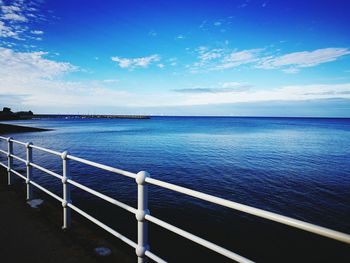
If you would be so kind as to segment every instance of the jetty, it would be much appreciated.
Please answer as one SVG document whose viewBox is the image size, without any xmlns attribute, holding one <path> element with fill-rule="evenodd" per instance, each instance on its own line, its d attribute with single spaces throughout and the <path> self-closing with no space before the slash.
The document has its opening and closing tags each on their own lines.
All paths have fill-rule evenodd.
<svg viewBox="0 0 350 263">
<path fill-rule="evenodd" d="M 52 118 L 75 119 L 150 119 L 150 116 L 144 115 L 125 115 L 119 114 L 115 115 L 111 114 L 59 114 L 35 114 L 31 111 L 26 111 L 12 112 L 11 108 L 7 107 L 4 107 L 2 111 L 0 111 L 0 120 L 26 120 L 35 118 L 38 119 Z"/>
<path fill-rule="evenodd" d="M 187 231 L 165 221 L 151 214 L 148 196 L 149 191 L 148 186 L 151 185 L 186 195 L 192 197 L 233 210 L 245 213 L 250 215 L 311 233 L 323 237 L 335 240 L 346 245 L 350 245 L 350 235 L 303 221 L 254 207 L 228 200 L 151 177 L 149 173 L 145 171 L 141 171 L 137 173 L 127 171 L 81 158 L 70 154 L 66 151 L 60 152 L 40 146 L 35 145 L 29 142 L 22 142 L 9 137 L 4 137 L 0 136 L 0 140 L 7 145 L 7 150 L 0 149 L 0 154 L 7 159 L 6 163 L 0 161 L 0 165 L 7 170 L 7 183 L 10 188 L 14 183 L 14 177 L 18 177 L 24 181 L 26 186 L 25 191 L 27 200 L 33 200 L 33 188 L 37 188 L 44 193 L 50 196 L 61 204 L 63 218 L 62 225 L 62 230 L 70 230 L 73 226 L 71 218 L 71 212 L 74 212 L 107 232 L 117 239 L 134 249 L 137 258 L 139 263 L 143 263 L 150 259 L 156 262 L 167 262 L 163 255 L 159 256 L 151 251 L 148 237 L 149 231 L 148 222 L 176 234 L 205 248 L 221 255 L 229 259 L 239 262 L 249 263 L 253 261 L 244 256 Z M 103 171 L 107 171 L 131 179 L 130 183 L 135 185 L 137 189 L 137 207 L 131 206 L 79 183 L 71 177 L 70 170 L 71 172 L 70 163 L 71 161 L 97 168 Z M 112 228 L 80 208 L 73 201 L 71 195 L 71 185 L 93 195 L 134 215 L 137 223 L 137 240 L 133 240 Z M 62 163 L 62 172 L 53 171 L 38 164 L 33 161 L 33 150 L 58 157 Z M 57 184 L 61 185 L 63 192 L 61 196 L 54 193 L 37 182 L 32 179 L 33 169 L 37 169 L 57 180 Z M 13 144 L 24 146 L 25 158 L 19 156 L 13 153 Z M 23 163 L 26 165 L 25 173 L 18 171 L 14 165 L 14 159 Z"/>
<path fill-rule="evenodd" d="M 35 114 L 34 113 L 33 118 L 41 118 L 39 119 L 47 118 L 76 119 L 150 119 L 150 116 L 144 115 L 112 115 L 92 114 Z"/>
</svg>

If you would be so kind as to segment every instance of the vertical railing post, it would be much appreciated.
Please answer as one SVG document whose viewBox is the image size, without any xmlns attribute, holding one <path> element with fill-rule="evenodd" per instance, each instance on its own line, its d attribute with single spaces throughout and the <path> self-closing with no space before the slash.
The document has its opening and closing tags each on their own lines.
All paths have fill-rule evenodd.
<svg viewBox="0 0 350 263">
<path fill-rule="evenodd" d="M 26 181 L 27 195 L 26 199 L 28 200 L 32 199 L 32 187 L 30 183 L 31 178 L 32 174 L 32 170 L 33 170 L 31 165 L 29 164 L 33 162 L 32 152 L 32 148 L 29 146 L 33 144 L 31 142 L 27 142 L 29 143 L 26 143 L 26 168 L 27 176 Z"/>
<path fill-rule="evenodd" d="M 8 161 L 8 169 L 7 167 L 8 175 L 8 185 L 11 185 L 12 183 L 11 168 L 12 170 L 13 164 L 13 157 L 10 156 L 13 154 L 13 144 L 12 139 L 10 136 L 8 139 L 7 137 L 8 147 L 8 155 L 7 153 Z"/>
<path fill-rule="evenodd" d="M 145 181 L 147 177 L 150 177 L 149 173 L 145 172 L 146 171 L 142 171 L 137 174 L 136 181 L 138 188 L 138 209 L 136 214 L 136 218 L 138 222 L 138 245 L 136 249 L 136 254 L 138 257 L 138 263 L 147 263 L 147 258 L 144 253 L 149 250 L 148 239 L 148 223 L 145 219 L 146 214 L 149 214 L 148 205 L 148 186 Z"/>
<path fill-rule="evenodd" d="M 62 179 L 63 189 L 63 199 L 62 203 L 63 211 L 63 227 L 61 228 L 65 229 L 69 228 L 71 224 L 71 210 L 68 206 L 68 203 L 71 203 L 71 192 L 70 185 L 67 181 L 70 177 L 70 163 L 68 157 L 67 159 L 68 152 L 66 151 L 61 154 L 61 157 L 63 161 L 63 175 Z"/>
</svg>

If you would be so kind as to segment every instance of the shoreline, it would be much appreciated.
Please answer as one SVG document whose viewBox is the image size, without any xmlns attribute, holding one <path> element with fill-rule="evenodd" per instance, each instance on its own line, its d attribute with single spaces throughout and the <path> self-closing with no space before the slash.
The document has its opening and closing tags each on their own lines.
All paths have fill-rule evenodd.
<svg viewBox="0 0 350 263">
<path fill-rule="evenodd" d="M 31 132 L 38 132 L 51 131 L 51 129 L 38 128 L 25 126 L 15 125 L 10 124 L 6 124 L 0 123 L 0 134 L 18 133 Z"/>
</svg>

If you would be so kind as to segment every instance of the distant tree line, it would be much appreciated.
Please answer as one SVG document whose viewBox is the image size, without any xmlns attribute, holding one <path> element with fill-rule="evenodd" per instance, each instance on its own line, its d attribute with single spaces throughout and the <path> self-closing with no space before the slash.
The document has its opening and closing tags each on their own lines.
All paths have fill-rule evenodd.
<svg viewBox="0 0 350 263">
<path fill-rule="evenodd" d="M 0 110 L 0 120 L 16 120 L 25 119 L 29 119 L 33 118 L 33 114 L 34 115 L 32 111 L 26 111 L 12 112 L 10 108 L 6 107 L 5 106 L 1 112 Z"/>
</svg>

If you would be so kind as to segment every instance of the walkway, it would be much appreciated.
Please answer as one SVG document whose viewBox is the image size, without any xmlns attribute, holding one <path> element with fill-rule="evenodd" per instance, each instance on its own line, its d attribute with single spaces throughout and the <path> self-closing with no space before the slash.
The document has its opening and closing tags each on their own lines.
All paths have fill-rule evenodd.
<svg viewBox="0 0 350 263">
<path fill-rule="evenodd" d="M 95 255 L 93 245 L 105 242 L 97 240 L 90 241 L 92 246 L 88 246 L 83 243 L 78 244 L 72 240 L 69 233 L 64 233 L 57 224 L 50 224 L 47 219 L 48 215 L 43 216 L 44 212 L 30 207 L 21 196 L 20 192 L 14 190 L 15 187 L 6 185 L 3 169 L 0 168 L 0 263 L 24 262 L 47 263 L 75 263 L 106 262 L 131 262 L 129 258 L 120 252 L 116 254 L 114 250 L 111 256 L 103 257 Z"/>
</svg>

